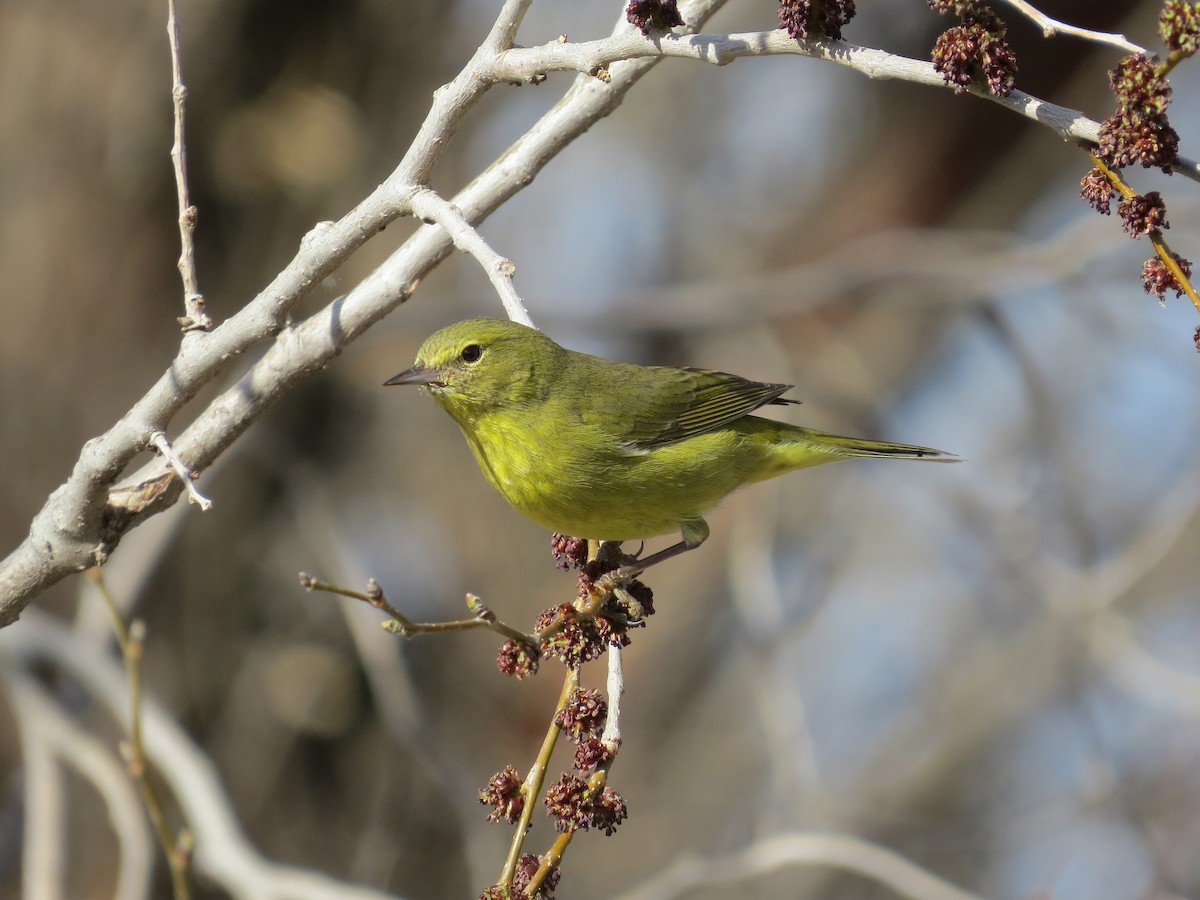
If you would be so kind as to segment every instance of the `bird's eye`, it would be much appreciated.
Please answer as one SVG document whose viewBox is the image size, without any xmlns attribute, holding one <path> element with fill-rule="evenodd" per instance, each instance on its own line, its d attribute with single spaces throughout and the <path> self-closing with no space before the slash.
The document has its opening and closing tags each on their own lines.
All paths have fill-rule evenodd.
<svg viewBox="0 0 1200 900">
<path fill-rule="evenodd" d="M 473 363 L 479 360 L 483 354 L 483 350 L 481 346 L 477 344 L 469 344 L 462 349 L 460 356 L 465 363 Z"/>
</svg>

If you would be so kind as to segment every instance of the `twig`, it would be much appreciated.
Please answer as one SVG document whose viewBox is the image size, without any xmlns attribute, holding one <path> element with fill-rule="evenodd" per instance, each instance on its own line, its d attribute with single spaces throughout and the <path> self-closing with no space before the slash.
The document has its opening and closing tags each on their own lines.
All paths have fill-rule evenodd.
<svg viewBox="0 0 1200 900">
<path fill-rule="evenodd" d="M 613 644 L 608 647 L 608 672 L 606 688 L 608 709 L 604 730 L 600 739 L 609 752 L 607 757 L 588 778 L 587 788 L 589 796 L 597 797 L 604 791 L 609 772 L 614 762 L 622 740 L 620 726 L 621 704 L 625 688 L 620 645 Z M 533 897 L 554 868 L 560 866 L 564 855 L 576 832 L 572 830 L 559 835 L 545 854 L 541 856 L 538 868 L 532 876 L 525 890 L 526 896 Z"/>
<path fill-rule="evenodd" d="M 558 712 L 566 707 L 579 685 L 579 671 L 573 668 L 568 671 L 548 730 L 535 761 L 522 785 L 524 803 L 498 884 L 509 888 L 521 856 L 525 837 L 529 829 L 534 809 L 544 781 L 549 762 L 561 730 L 556 720 Z"/>
<path fill-rule="evenodd" d="M 1197 310 L 1200 311 L 1200 296 L 1181 267 L 1173 252 L 1167 244 L 1160 229 L 1154 227 L 1146 235 L 1153 245 L 1157 255 L 1163 263 L 1171 272 L 1175 282 L 1189 298 Z M 1138 195 L 1124 180 L 1120 172 L 1109 167 L 1093 152 L 1088 152 L 1094 166 L 1102 172 L 1116 191 L 1126 200 Z"/>
<path fill-rule="evenodd" d="M 185 316 L 178 320 L 185 331 L 208 331 L 214 324 L 205 309 L 205 301 L 198 287 L 193 236 L 199 212 L 190 202 L 187 174 L 184 128 L 184 110 L 187 94 L 187 87 L 183 84 L 179 48 L 179 32 L 174 0 L 168 0 L 168 18 L 167 29 L 170 47 L 172 68 L 172 93 L 174 116 L 174 139 L 171 151 L 178 197 L 181 252 L 178 265 L 184 287 Z"/>
<path fill-rule="evenodd" d="M 164 433 L 158 430 L 151 437 L 151 443 L 158 451 L 183 482 L 189 498 L 189 502 L 198 505 L 204 511 L 209 510 L 213 505 L 211 500 L 199 492 L 194 483 L 197 474 L 189 469 L 177 453 Z"/>
<path fill-rule="evenodd" d="M 190 884 L 192 837 L 190 831 L 185 827 L 176 835 L 172 833 L 159 798 L 149 777 L 142 727 L 140 663 L 143 655 L 145 628 L 141 621 L 136 619 L 127 627 L 99 569 L 90 569 L 89 576 L 98 589 L 112 619 L 113 627 L 124 660 L 129 691 L 129 740 L 122 745 L 122 752 L 131 775 L 137 784 L 171 873 L 173 893 L 176 900 L 187 900 L 191 897 Z"/>
<path fill-rule="evenodd" d="M 367 592 L 360 592 L 317 579 L 301 571 L 298 576 L 302 587 L 309 592 L 320 591 L 359 600 L 387 613 L 392 619 L 381 623 L 382 627 L 394 634 L 410 639 L 419 634 L 439 633 L 480 628 L 487 628 L 505 637 L 524 643 L 536 659 L 540 654 L 537 640 L 500 620 L 490 608 L 477 596 L 468 592 L 466 596 L 467 605 L 473 616 L 469 619 L 430 623 L 415 623 L 388 602 L 381 588 L 374 579 L 369 579 Z"/>
<path fill-rule="evenodd" d="M 1147 50 L 1130 41 L 1123 34 L 1099 32 L 1068 24 L 1052 18 L 1034 7 L 1025 0 L 1000 0 L 1006 3 L 1031 20 L 1040 27 L 1045 37 L 1052 37 L 1060 33 L 1114 46 L 1131 54 L 1150 55 Z"/>
<path fill-rule="evenodd" d="M 479 233 L 466 219 L 459 208 L 429 188 L 422 188 L 415 191 L 410 199 L 410 204 L 414 214 L 427 223 L 440 225 L 447 232 L 458 249 L 473 256 L 482 267 L 499 295 L 510 320 L 532 327 L 533 323 L 513 284 L 516 267 L 509 259 L 501 256 L 491 248 Z"/>
</svg>

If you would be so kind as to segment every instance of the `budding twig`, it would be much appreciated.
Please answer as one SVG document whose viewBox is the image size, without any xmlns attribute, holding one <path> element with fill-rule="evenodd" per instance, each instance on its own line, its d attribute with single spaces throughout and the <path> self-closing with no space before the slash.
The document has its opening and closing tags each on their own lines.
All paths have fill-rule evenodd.
<svg viewBox="0 0 1200 900">
<path fill-rule="evenodd" d="M 171 152 L 175 175 L 178 199 L 181 252 L 178 264 L 184 288 L 185 316 L 179 320 L 184 331 L 208 331 L 214 324 L 205 309 L 205 301 L 198 287 L 193 236 L 198 214 L 197 209 L 190 203 L 186 163 L 186 146 L 184 138 L 184 109 L 187 93 L 182 77 L 179 47 L 179 32 L 174 0 L 168 0 L 168 30 L 172 67 L 172 92 L 174 115 L 174 140 Z"/>
<path fill-rule="evenodd" d="M 138 786 L 146 809 L 169 866 L 175 900 L 187 900 L 191 897 L 190 878 L 193 839 L 189 828 L 181 829 L 178 835 L 172 834 L 161 802 L 149 776 L 149 767 L 142 734 L 141 687 L 140 670 L 144 647 L 145 625 L 137 619 L 126 625 L 98 567 L 89 570 L 89 578 L 97 588 L 112 620 L 114 632 L 124 660 L 129 689 L 130 709 L 129 738 L 121 747 L 129 773 Z"/>
<path fill-rule="evenodd" d="M 467 619 L 430 623 L 415 623 L 390 604 L 375 579 L 369 579 L 366 592 L 361 592 L 320 580 L 302 571 L 298 576 L 302 587 L 309 592 L 320 591 L 348 597 L 362 601 L 388 614 L 393 618 L 380 624 L 384 629 L 394 634 L 410 639 L 419 634 L 439 633 L 480 628 L 486 628 L 525 645 L 536 659 L 540 655 L 537 639 L 499 620 L 495 614 L 478 596 L 468 593 L 465 598 L 472 617 Z"/>
</svg>

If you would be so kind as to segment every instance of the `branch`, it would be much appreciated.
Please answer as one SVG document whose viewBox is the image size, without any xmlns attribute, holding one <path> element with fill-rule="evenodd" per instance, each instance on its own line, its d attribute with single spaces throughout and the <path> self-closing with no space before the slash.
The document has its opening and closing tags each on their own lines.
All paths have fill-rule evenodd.
<svg viewBox="0 0 1200 900">
<path fill-rule="evenodd" d="M 183 84 L 179 48 L 179 32 L 174 0 L 168 0 L 168 16 L 167 29 L 171 54 L 174 137 L 171 153 L 175 176 L 178 200 L 181 253 L 178 263 L 184 289 L 185 316 L 179 320 L 185 331 L 200 330 L 206 331 L 212 328 L 213 323 L 205 308 L 205 299 L 199 291 L 195 262 L 195 252 L 193 236 L 198 214 L 189 197 L 184 132 L 184 112 L 187 90 Z"/>
<path fill-rule="evenodd" d="M 1149 56 L 1149 51 L 1127 40 L 1123 34 L 1099 32 L 1071 25 L 1052 18 L 1038 10 L 1024 0 L 1000 0 L 1030 19 L 1041 28 L 1044 36 L 1048 38 L 1060 33 L 1114 46 L 1128 53 Z"/>
<path fill-rule="evenodd" d="M 799 55 L 840 64 L 874 79 L 895 79 L 930 87 L 950 89 L 942 75 L 928 62 L 842 41 L 796 40 L 780 30 L 727 34 L 669 34 L 647 37 L 636 31 L 592 41 L 576 43 L 553 42 L 533 48 L 514 48 L 498 56 L 492 76 L 500 80 L 527 80 L 552 71 L 600 72 L 619 60 L 673 57 L 696 60 L 719 66 L 747 57 Z M 1015 89 L 1006 98 L 993 95 L 973 84 L 967 91 L 1050 128 L 1066 141 L 1097 143 L 1100 125 L 1079 111 L 1060 106 Z M 1200 164 L 1181 157 L 1174 170 L 1200 182 Z"/>
<path fill-rule="evenodd" d="M 454 204 L 448 202 L 433 190 L 425 188 L 415 192 L 410 200 L 414 215 L 427 223 L 440 225 L 451 238 L 456 248 L 473 256 L 483 269 L 500 297 L 509 319 L 534 328 L 533 322 L 512 283 L 516 268 L 512 261 L 499 255 L 472 226 Z"/>
</svg>

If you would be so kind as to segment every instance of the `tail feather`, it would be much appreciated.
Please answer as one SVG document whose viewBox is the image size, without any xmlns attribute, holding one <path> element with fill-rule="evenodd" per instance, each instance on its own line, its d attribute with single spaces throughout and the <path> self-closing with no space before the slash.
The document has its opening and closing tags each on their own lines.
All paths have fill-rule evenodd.
<svg viewBox="0 0 1200 900">
<path fill-rule="evenodd" d="M 805 438 L 816 447 L 838 456 L 925 460 L 939 462 L 958 462 L 963 461 L 957 455 L 933 448 L 843 436 L 807 429 Z"/>
</svg>

